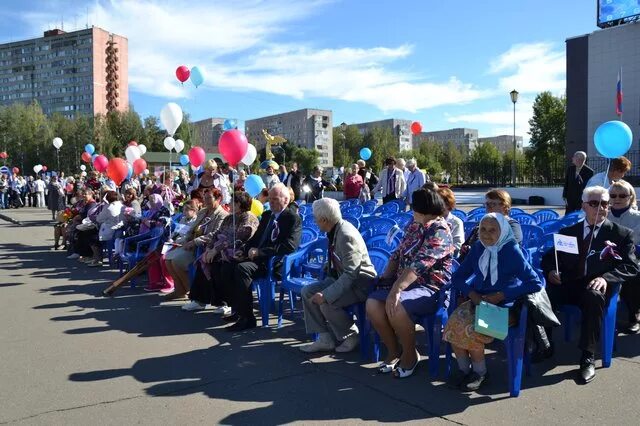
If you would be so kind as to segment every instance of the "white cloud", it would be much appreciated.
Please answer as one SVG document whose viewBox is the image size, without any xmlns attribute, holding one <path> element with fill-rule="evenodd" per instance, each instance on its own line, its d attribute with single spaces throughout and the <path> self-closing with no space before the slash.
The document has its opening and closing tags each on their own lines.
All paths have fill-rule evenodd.
<svg viewBox="0 0 640 426">
<path fill-rule="evenodd" d="M 506 109 L 502 110 L 497 110 L 451 116 L 446 116 L 447 122 L 461 125 L 481 127 L 484 131 L 479 136 L 484 137 L 513 134 L 513 119 L 514 121 L 513 109 Z M 516 135 L 523 136 L 525 143 L 530 139 L 528 122 L 532 115 L 532 111 L 533 103 L 528 99 L 521 99 L 516 105 Z"/>
<path fill-rule="evenodd" d="M 532 43 L 530 44 L 518 44 L 514 45 L 490 64 L 490 74 L 503 74 L 509 72 L 513 74 L 499 78 L 499 87 L 504 91 L 517 90 L 521 93 L 537 93 L 548 90 L 556 94 L 563 94 L 566 86 L 565 74 L 566 66 L 564 50 L 557 50 L 552 43 Z"/>
</svg>

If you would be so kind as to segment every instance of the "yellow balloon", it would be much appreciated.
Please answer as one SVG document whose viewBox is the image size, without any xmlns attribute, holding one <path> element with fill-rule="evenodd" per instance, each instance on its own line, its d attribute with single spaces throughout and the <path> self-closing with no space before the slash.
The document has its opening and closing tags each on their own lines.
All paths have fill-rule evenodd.
<svg viewBox="0 0 640 426">
<path fill-rule="evenodd" d="M 264 211 L 264 207 L 262 203 L 258 200 L 257 199 L 253 199 L 252 201 L 251 210 L 250 210 L 256 217 L 260 217 Z"/>
</svg>

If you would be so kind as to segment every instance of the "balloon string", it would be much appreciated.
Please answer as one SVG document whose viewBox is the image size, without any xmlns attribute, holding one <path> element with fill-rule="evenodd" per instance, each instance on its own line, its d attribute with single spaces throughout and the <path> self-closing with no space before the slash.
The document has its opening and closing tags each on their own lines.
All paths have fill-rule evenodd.
<svg viewBox="0 0 640 426">
<path fill-rule="evenodd" d="M 609 179 L 608 175 L 611 161 L 611 159 L 609 159 L 608 158 L 606 171 L 604 176 L 603 187 L 608 188 L 610 187 Z"/>
</svg>

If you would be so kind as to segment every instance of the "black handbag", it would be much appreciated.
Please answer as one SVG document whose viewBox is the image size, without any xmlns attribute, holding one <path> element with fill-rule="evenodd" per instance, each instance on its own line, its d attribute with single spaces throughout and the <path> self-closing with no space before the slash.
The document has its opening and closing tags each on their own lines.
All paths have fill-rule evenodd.
<svg viewBox="0 0 640 426">
<path fill-rule="evenodd" d="M 552 308 L 550 300 L 544 288 L 539 291 L 540 292 L 531 293 L 526 296 L 526 302 L 529 310 L 529 314 L 535 324 L 545 327 L 553 327 L 560 326 L 561 324 L 554 312 Z"/>
</svg>

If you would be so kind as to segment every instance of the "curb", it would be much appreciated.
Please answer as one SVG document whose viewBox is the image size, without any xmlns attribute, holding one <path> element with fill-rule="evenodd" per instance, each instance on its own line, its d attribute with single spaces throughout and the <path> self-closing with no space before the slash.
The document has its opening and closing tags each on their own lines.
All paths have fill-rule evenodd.
<svg viewBox="0 0 640 426">
<path fill-rule="evenodd" d="M 0 219 L 1 219 L 16 225 L 21 225 L 23 224 L 19 221 L 7 216 L 3 214 L 0 214 Z"/>
</svg>

